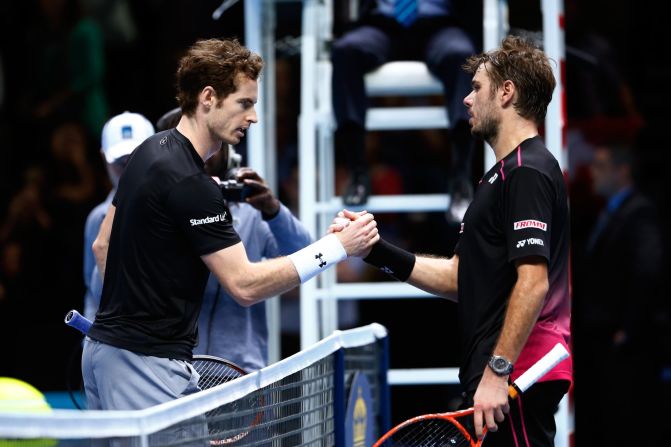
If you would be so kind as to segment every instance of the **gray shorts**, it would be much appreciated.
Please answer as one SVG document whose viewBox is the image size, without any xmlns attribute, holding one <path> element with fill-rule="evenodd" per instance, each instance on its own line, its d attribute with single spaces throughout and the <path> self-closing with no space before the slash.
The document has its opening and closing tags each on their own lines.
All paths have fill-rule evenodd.
<svg viewBox="0 0 671 447">
<path fill-rule="evenodd" d="M 197 392 L 199 376 L 190 363 L 186 361 L 143 355 L 109 345 L 86 337 L 82 357 L 82 373 L 84 381 L 88 409 L 99 410 L 134 410 L 146 408 Z"/>
<path fill-rule="evenodd" d="M 138 410 L 176 399 L 198 391 L 199 375 L 190 363 L 185 361 L 142 355 L 93 340 L 86 336 L 82 356 L 82 367 L 88 410 Z M 150 436 L 150 443 L 160 445 L 179 441 L 181 446 L 208 446 L 208 427 L 204 414 L 176 424 Z M 94 445 L 109 445 L 97 441 Z M 112 441 L 111 446 L 118 445 Z"/>
</svg>

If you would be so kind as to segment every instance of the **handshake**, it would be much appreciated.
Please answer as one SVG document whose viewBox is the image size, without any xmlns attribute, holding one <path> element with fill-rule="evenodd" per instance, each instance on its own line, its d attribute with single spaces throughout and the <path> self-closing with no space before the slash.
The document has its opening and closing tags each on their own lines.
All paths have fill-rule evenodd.
<svg viewBox="0 0 671 447">
<path fill-rule="evenodd" d="M 374 219 L 374 215 L 366 211 L 354 212 L 345 209 L 337 214 L 327 231 L 328 234 L 335 234 L 347 253 L 348 257 L 359 257 L 363 258 L 369 255 L 372 248 L 380 239 L 377 227 L 377 223 Z"/>
<path fill-rule="evenodd" d="M 337 214 L 327 231 L 328 235 L 336 235 L 344 246 L 348 256 L 361 257 L 367 263 L 381 270 L 402 283 L 409 279 L 415 266 L 416 256 L 380 238 L 374 216 L 366 211 L 355 213 L 347 210 L 343 210 Z M 358 236 L 360 232 L 361 242 L 348 249 L 343 241 L 348 239 L 351 233 Z"/>
<path fill-rule="evenodd" d="M 327 231 L 327 235 L 309 246 L 289 256 L 297 270 L 300 280 L 304 282 L 329 266 L 337 263 L 349 257 L 360 257 L 367 263 L 383 271 L 399 281 L 407 281 L 413 271 L 416 259 L 415 255 L 391 244 L 381 239 L 377 227 L 373 214 L 366 211 L 355 212 L 344 210 L 337 214 Z"/>
</svg>

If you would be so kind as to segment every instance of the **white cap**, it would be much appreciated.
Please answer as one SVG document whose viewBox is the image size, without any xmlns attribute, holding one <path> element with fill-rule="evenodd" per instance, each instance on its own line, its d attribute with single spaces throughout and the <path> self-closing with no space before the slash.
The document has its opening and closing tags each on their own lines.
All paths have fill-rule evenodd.
<svg viewBox="0 0 671 447">
<path fill-rule="evenodd" d="M 133 150 L 147 138 L 155 133 L 154 128 L 151 122 L 141 114 L 133 113 L 127 111 L 111 118 L 105 125 L 102 132 L 102 150 L 108 163 L 112 163 L 124 156 L 131 154 Z"/>
</svg>

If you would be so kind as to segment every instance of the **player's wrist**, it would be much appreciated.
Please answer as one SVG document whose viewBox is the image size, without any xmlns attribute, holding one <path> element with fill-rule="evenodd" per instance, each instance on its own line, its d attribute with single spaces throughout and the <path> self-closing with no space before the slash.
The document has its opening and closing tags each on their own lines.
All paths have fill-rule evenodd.
<svg viewBox="0 0 671 447">
<path fill-rule="evenodd" d="M 281 206 L 279 200 L 273 198 L 270 204 L 264 207 L 261 211 L 263 220 L 267 221 L 275 218 L 279 214 Z"/>
<path fill-rule="evenodd" d="M 371 248 L 370 253 L 362 260 L 378 268 L 398 280 L 403 282 L 407 281 L 411 274 L 415 264 L 416 258 L 415 254 L 411 253 L 380 238 L 378 242 Z"/>
<path fill-rule="evenodd" d="M 513 363 L 504 356 L 496 355 L 492 355 L 489 359 L 487 365 L 490 370 L 498 377 L 507 377 L 513 372 L 514 368 Z"/>
<path fill-rule="evenodd" d="M 305 282 L 322 271 L 330 267 L 347 258 L 347 252 L 337 236 L 334 234 L 328 234 L 319 240 L 296 252 L 288 256 L 292 262 L 299 276 L 301 283 Z"/>
</svg>

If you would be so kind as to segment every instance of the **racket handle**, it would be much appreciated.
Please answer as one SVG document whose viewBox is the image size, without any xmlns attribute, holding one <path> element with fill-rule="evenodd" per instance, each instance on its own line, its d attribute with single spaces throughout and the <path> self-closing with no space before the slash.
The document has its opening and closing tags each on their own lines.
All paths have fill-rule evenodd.
<svg viewBox="0 0 671 447">
<path fill-rule="evenodd" d="M 70 310 L 66 315 L 64 320 L 66 324 L 78 330 L 86 336 L 92 324 L 91 321 L 82 315 L 76 310 Z"/>
<path fill-rule="evenodd" d="M 561 361 L 568 358 L 569 354 L 565 347 L 558 342 L 553 348 L 519 377 L 515 381 L 509 388 L 509 395 L 512 399 L 516 398 L 518 394 L 524 392 L 552 369 Z"/>
</svg>

